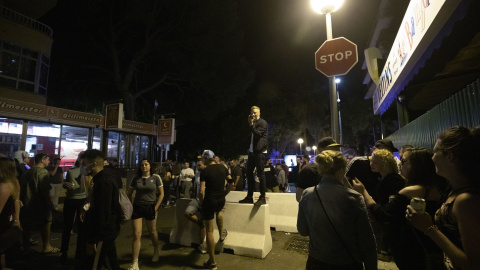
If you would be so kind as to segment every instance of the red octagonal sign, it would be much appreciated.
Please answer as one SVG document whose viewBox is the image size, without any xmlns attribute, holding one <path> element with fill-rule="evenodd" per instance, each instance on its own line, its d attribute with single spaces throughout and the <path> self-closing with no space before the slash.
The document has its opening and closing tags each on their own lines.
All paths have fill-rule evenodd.
<svg viewBox="0 0 480 270">
<path fill-rule="evenodd" d="M 329 77 L 347 74 L 350 70 L 358 61 L 357 47 L 354 43 L 343 37 L 339 37 L 341 38 L 337 38 L 325 41 L 315 53 L 315 65 L 317 70 L 318 70 L 326 76 Z"/>
</svg>

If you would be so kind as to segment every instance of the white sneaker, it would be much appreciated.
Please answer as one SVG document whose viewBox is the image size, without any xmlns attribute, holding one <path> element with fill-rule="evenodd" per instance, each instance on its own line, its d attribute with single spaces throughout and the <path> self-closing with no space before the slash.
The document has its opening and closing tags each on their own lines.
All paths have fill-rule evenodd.
<svg viewBox="0 0 480 270">
<path fill-rule="evenodd" d="M 207 253 L 205 244 L 202 244 L 197 246 L 197 251 L 201 254 L 205 254 Z"/>
<path fill-rule="evenodd" d="M 129 266 L 128 270 L 139 270 L 138 264 L 133 264 Z"/>
</svg>

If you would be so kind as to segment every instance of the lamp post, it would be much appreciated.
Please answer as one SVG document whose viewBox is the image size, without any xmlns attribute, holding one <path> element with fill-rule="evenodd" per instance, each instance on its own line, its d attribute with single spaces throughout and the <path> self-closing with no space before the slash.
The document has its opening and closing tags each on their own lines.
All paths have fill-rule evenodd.
<svg viewBox="0 0 480 270">
<path fill-rule="evenodd" d="M 302 138 L 300 138 L 296 141 L 299 143 L 300 147 L 300 155 L 302 155 L 302 146 L 301 146 L 303 142 L 304 142 Z"/>
<path fill-rule="evenodd" d="M 314 146 L 312 148 L 314 152 L 314 156 L 316 156 L 316 152 L 317 148 L 318 147 Z"/>
<path fill-rule="evenodd" d="M 341 116 L 340 101 L 341 101 L 339 95 L 339 90 L 338 84 L 342 81 L 338 78 L 335 79 L 335 80 L 337 92 L 336 91 L 337 97 L 337 104 L 338 112 L 339 124 L 340 144 L 343 144 L 343 136 L 341 120 Z"/>
<path fill-rule="evenodd" d="M 310 0 L 311 6 L 314 11 L 320 14 L 326 14 L 326 24 L 327 40 L 332 40 L 332 32 L 331 13 L 334 12 L 340 8 L 344 1 L 345 0 Z M 335 76 L 329 77 L 330 108 L 331 127 L 332 131 L 332 136 L 336 141 L 340 141 L 339 130 L 339 123 L 336 92 Z"/>
</svg>

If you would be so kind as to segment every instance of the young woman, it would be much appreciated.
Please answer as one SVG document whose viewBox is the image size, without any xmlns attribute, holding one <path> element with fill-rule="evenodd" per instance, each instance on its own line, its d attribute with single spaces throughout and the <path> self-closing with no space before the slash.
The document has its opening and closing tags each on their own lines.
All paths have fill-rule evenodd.
<svg viewBox="0 0 480 270">
<path fill-rule="evenodd" d="M 405 180 L 398 173 L 398 167 L 393 155 L 389 150 L 383 149 L 375 149 L 370 162 L 371 170 L 381 175 L 380 180 L 375 189 L 375 193 L 370 195 L 374 198 L 373 199 L 378 205 L 382 206 L 387 204 L 390 196 L 398 193 L 405 185 Z M 372 225 L 375 233 L 379 255 L 379 259 L 384 260 L 389 257 L 389 243 L 394 240 L 390 237 L 394 236 L 395 230 L 390 223 L 386 222 L 372 220 Z M 356 180 L 352 183 L 356 183 Z"/>
<path fill-rule="evenodd" d="M 132 200 L 132 196 L 135 191 L 135 198 L 133 201 L 133 212 L 132 216 L 133 232 L 133 239 L 132 248 L 133 262 L 129 269 L 130 270 L 139 270 L 138 259 L 141 246 L 142 224 L 144 218 L 154 247 L 154 254 L 152 258 L 152 262 L 157 262 L 159 259 L 158 236 L 156 225 L 157 211 L 163 199 L 164 193 L 162 180 L 158 174 L 152 174 L 150 163 L 146 160 L 142 160 L 139 166 L 136 176 L 132 179 L 126 195 Z M 159 196 L 156 195 L 158 190 Z"/>
<path fill-rule="evenodd" d="M 426 239 L 422 232 L 413 230 L 403 217 L 407 206 L 413 197 L 425 198 L 427 204 L 426 211 L 432 213 L 440 206 L 443 195 L 443 192 L 447 186 L 445 181 L 436 175 L 435 171 L 435 167 L 432 160 L 433 153 L 425 148 L 410 148 L 406 149 L 401 160 L 401 175 L 407 180 L 407 186 L 394 195 L 390 196 L 388 203 L 382 206 L 377 204 L 358 180 L 353 180 L 353 188 L 364 196 L 366 204 L 373 216 L 377 221 L 390 223 L 390 228 L 391 234 L 388 234 L 388 243 L 390 250 L 399 269 L 441 269 L 441 253 L 431 240 Z"/>
<path fill-rule="evenodd" d="M 374 235 L 369 221 L 365 204 L 361 195 L 343 185 L 343 180 L 346 167 L 346 161 L 341 152 L 327 150 L 317 155 L 316 161 L 319 165 L 319 174 L 323 176 L 322 180 L 317 186 L 308 188 L 304 191 L 300 201 L 297 223 L 298 232 L 303 236 L 309 236 L 310 240 L 309 249 L 309 255 L 306 266 L 306 270 L 315 269 L 377 269 L 377 259 Z"/>
<path fill-rule="evenodd" d="M 19 197 L 20 189 L 18 181 L 16 177 L 16 165 L 13 159 L 4 157 L 0 157 L 0 244 L 0 256 L 1 262 L 0 269 L 8 269 L 5 258 L 5 252 L 15 243 L 15 239 L 3 239 L 2 234 L 14 226 L 18 228 L 17 240 L 20 236 L 20 228 L 21 230 L 19 215 L 21 207 Z"/>
<path fill-rule="evenodd" d="M 431 215 L 427 213 L 419 213 L 409 206 L 407 207 L 406 216 L 416 228 L 430 238 L 443 250 L 445 257 L 445 265 L 447 269 L 480 269 L 480 234 L 478 230 L 480 226 L 480 172 L 478 168 L 480 161 L 480 127 L 470 129 L 463 127 L 457 126 L 449 129 L 440 135 L 435 145 L 433 160 L 435 164 L 437 174 L 444 177 L 450 182 L 452 189 L 445 202 L 435 214 L 435 225 L 433 224 Z"/>
</svg>

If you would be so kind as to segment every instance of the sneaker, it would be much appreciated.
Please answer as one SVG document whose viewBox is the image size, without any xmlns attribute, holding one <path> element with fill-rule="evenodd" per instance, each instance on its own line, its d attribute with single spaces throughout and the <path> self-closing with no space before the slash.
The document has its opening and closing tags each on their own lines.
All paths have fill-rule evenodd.
<svg viewBox="0 0 480 270">
<path fill-rule="evenodd" d="M 222 237 L 220 238 L 215 246 L 215 253 L 218 254 L 222 253 L 223 251 L 224 244 L 227 236 L 228 235 L 228 231 L 225 229 L 223 229 L 222 233 Z"/>
<path fill-rule="evenodd" d="M 203 265 L 204 267 L 212 270 L 216 270 L 217 268 L 216 263 L 211 263 L 209 259 L 208 259 L 204 261 Z"/>
<path fill-rule="evenodd" d="M 128 270 L 139 270 L 138 264 L 135 263 L 135 264 L 130 265 L 128 268 Z"/>
<path fill-rule="evenodd" d="M 239 203 L 244 204 L 253 204 L 253 198 L 251 197 L 247 197 L 249 196 L 246 197 L 243 199 L 239 201 Z"/>
<path fill-rule="evenodd" d="M 205 244 L 199 244 L 197 247 L 197 251 L 201 254 L 205 254 L 207 253 Z"/>
<path fill-rule="evenodd" d="M 266 200 L 265 197 L 261 196 L 260 196 L 258 200 L 256 200 L 258 201 L 254 203 L 255 206 L 259 206 L 264 205 L 266 204 Z"/>
<path fill-rule="evenodd" d="M 158 262 L 159 260 L 159 252 L 158 250 L 154 250 L 154 254 L 151 261 L 154 262 Z"/>
</svg>

